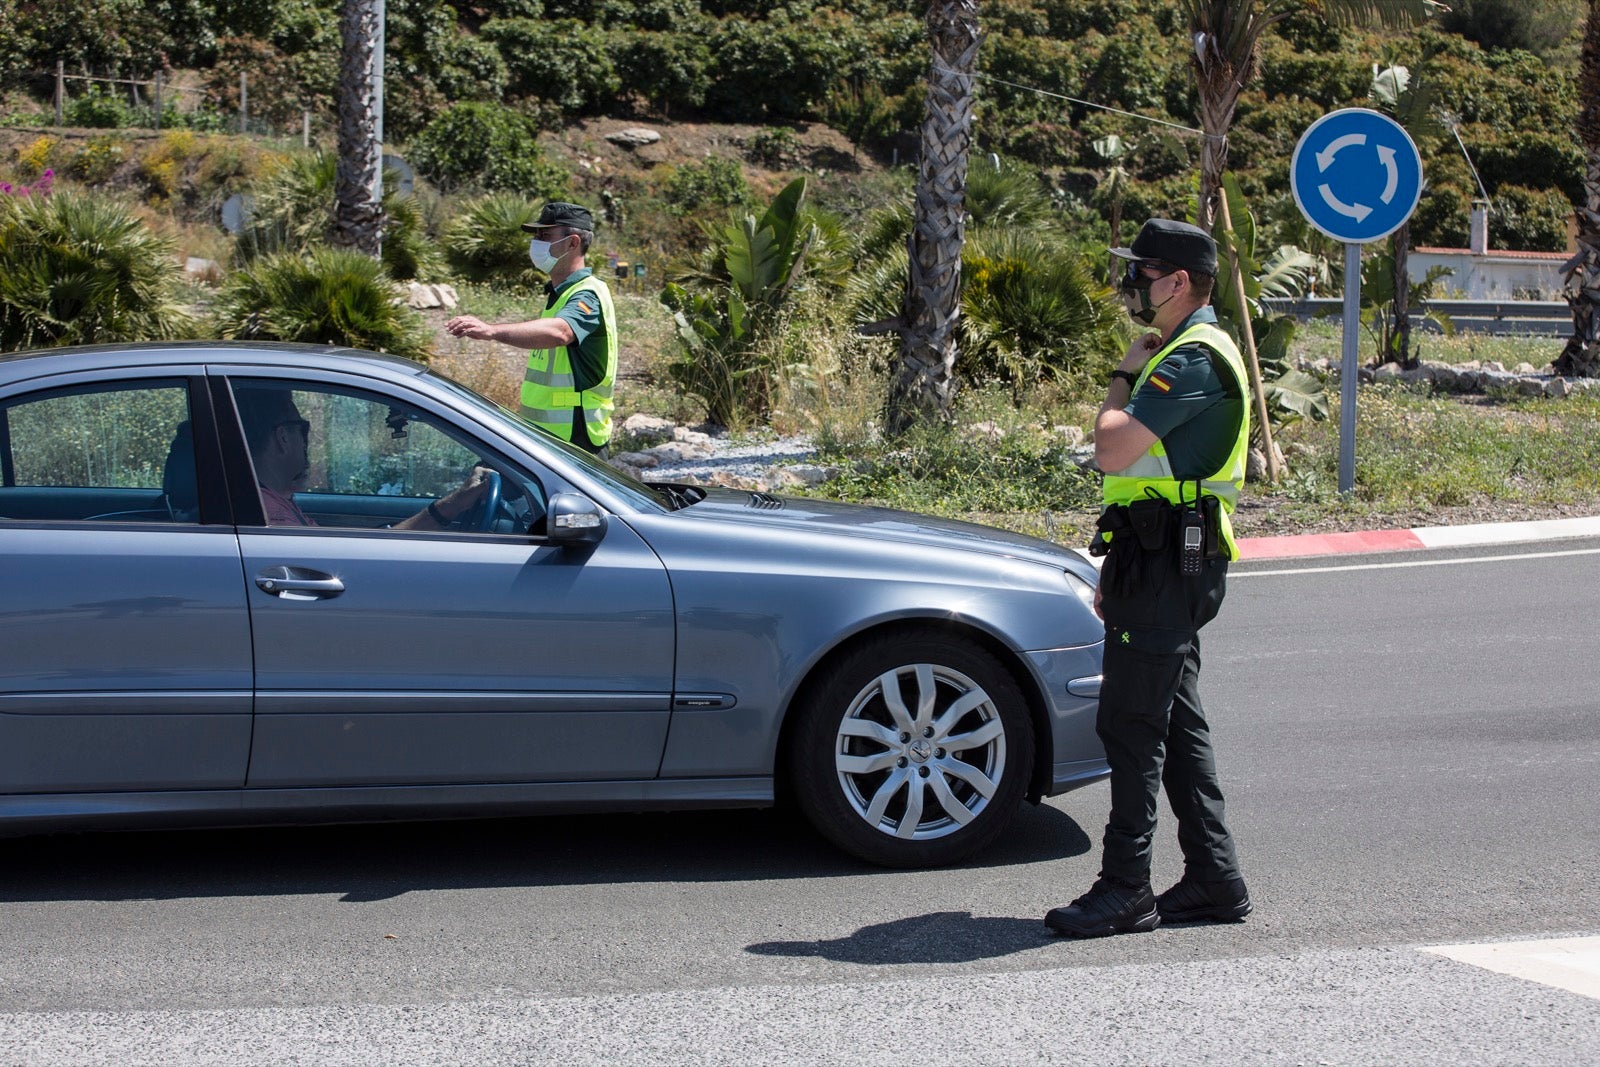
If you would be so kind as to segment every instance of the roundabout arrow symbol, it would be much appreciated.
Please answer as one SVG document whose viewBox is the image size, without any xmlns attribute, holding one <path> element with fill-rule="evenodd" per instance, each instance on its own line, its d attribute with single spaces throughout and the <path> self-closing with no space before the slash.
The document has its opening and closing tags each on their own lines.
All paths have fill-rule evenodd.
<svg viewBox="0 0 1600 1067">
<path fill-rule="evenodd" d="M 1386 184 L 1380 199 L 1386 204 L 1391 202 L 1397 190 L 1399 177 L 1395 151 L 1391 148 L 1381 145 L 1376 148 L 1378 156 L 1386 171 Z"/>
<path fill-rule="evenodd" d="M 1328 184 L 1321 184 L 1318 190 L 1322 198 L 1327 205 L 1340 214 L 1360 222 L 1364 220 L 1371 212 L 1371 208 L 1361 204 L 1349 205 L 1342 202 L 1335 196 Z"/>
<path fill-rule="evenodd" d="M 1321 151 L 1316 154 L 1319 171 L 1324 171 L 1334 162 L 1334 158 L 1340 150 L 1346 147 L 1364 145 L 1367 139 L 1364 133 L 1351 133 L 1339 137 L 1333 140 Z"/>
</svg>

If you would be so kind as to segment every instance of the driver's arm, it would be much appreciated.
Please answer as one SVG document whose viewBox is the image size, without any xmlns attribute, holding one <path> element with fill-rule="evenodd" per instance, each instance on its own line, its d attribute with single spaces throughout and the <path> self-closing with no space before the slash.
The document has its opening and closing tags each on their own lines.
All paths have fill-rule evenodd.
<svg viewBox="0 0 1600 1067">
<path fill-rule="evenodd" d="M 391 529 L 428 531 L 444 529 L 475 504 L 482 496 L 488 484 L 489 469 L 478 465 L 458 488 L 412 516 L 395 524 Z"/>
</svg>

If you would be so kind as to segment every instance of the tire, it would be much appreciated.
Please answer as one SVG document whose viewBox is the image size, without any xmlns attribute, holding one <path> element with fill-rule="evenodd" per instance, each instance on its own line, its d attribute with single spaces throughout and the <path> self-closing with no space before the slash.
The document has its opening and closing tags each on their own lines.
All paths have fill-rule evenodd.
<svg viewBox="0 0 1600 1067">
<path fill-rule="evenodd" d="M 991 654 L 967 642 L 924 631 L 883 636 L 863 643 L 824 668 L 828 675 L 800 707 L 787 758 L 798 806 L 822 835 L 856 857 L 890 867 L 929 867 L 957 862 L 991 843 L 1010 824 L 1020 805 L 1033 764 L 1034 738 L 1026 702 L 1014 678 Z"/>
</svg>

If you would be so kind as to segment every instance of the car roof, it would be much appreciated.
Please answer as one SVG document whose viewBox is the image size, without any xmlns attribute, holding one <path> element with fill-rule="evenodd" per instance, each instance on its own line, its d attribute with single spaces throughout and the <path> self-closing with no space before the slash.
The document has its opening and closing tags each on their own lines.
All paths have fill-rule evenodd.
<svg viewBox="0 0 1600 1067">
<path fill-rule="evenodd" d="M 257 366 L 371 372 L 376 366 L 401 375 L 420 375 L 427 370 L 421 363 L 397 356 L 341 346 L 239 341 L 203 340 L 197 341 L 141 342 L 42 349 L 0 354 L 0 378 L 26 378 L 57 370 L 90 370 L 160 366 L 173 363 L 251 364 Z"/>
</svg>

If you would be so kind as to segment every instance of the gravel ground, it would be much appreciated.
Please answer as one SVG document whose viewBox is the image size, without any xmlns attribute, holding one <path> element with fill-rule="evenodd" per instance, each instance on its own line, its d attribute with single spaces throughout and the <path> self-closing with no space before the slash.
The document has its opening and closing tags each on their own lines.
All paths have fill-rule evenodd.
<svg viewBox="0 0 1600 1067">
<path fill-rule="evenodd" d="M 644 471 L 642 476 L 649 481 L 703 481 L 720 477 L 761 480 L 767 478 L 774 467 L 813 463 L 817 450 L 807 436 L 793 436 L 758 440 L 732 440 L 716 438 L 713 456 L 661 464 Z"/>
</svg>

